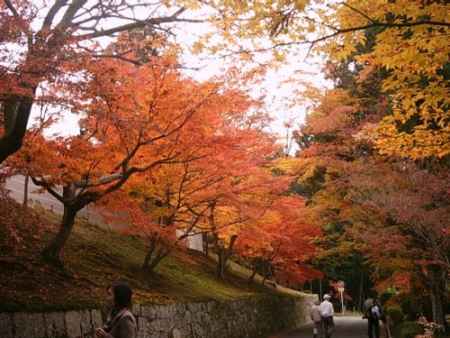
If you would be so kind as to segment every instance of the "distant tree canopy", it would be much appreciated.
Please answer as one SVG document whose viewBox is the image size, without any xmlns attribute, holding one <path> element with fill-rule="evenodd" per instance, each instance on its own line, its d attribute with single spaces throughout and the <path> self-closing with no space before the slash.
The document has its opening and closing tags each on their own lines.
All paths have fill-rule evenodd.
<svg viewBox="0 0 450 338">
<path fill-rule="evenodd" d="M 445 282 L 449 272 L 450 232 L 446 221 L 450 216 L 449 194 L 448 79 L 444 72 L 449 45 L 443 42 L 448 28 L 444 22 L 424 24 L 431 17 L 439 22 L 443 3 L 428 4 L 399 7 L 402 2 L 388 2 L 393 5 L 381 6 L 381 2 L 346 3 L 339 11 L 338 22 L 348 24 L 359 18 L 369 26 L 337 39 L 325 41 L 319 49 L 329 58 L 325 70 L 335 87 L 322 93 L 312 90 L 308 92 L 312 106 L 305 123 L 293 134 L 300 148 L 297 159 L 286 159 L 279 165 L 289 174 L 297 175 L 297 180 L 292 186 L 292 190 L 308 198 L 307 204 L 316 224 L 320 224 L 325 231 L 320 246 L 325 249 L 320 264 L 337 256 L 343 257 L 347 263 L 362 254 L 366 261 L 351 263 L 360 268 L 368 265 L 372 267 L 371 275 L 380 292 L 392 288 L 411 296 L 416 289 L 429 296 L 433 319 L 440 324 L 444 323 L 443 309 L 448 300 Z M 385 26 L 378 24 L 389 19 L 390 24 Z"/>
</svg>

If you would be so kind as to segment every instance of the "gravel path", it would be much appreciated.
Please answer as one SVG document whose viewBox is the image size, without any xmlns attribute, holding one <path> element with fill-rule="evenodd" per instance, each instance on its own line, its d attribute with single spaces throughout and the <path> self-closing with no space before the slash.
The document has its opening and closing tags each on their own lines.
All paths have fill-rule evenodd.
<svg viewBox="0 0 450 338">
<path fill-rule="evenodd" d="M 335 330 L 332 338 L 367 338 L 367 321 L 359 317 L 351 316 L 353 317 L 335 317 Z M 311 324 L 300 329 L 291 332 L 279 334 L 268 338 L 312 338 L 312 329 Z"/>
</svg>

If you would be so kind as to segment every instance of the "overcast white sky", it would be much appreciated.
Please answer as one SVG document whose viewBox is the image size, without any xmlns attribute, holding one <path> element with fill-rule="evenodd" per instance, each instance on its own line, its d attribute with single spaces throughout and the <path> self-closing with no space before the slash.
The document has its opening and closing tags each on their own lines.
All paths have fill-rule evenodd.
<svg viewBox="0 0 450 338">
<path fill-rule="evenodd" d="M 281 142 L 285 139 L 285 129 L 282 125 L 287 121 L 294 121 L 294 126 L 304 121 L 306 111 L 307 103 L 298 102 L 292 107 L 292 99 L 302 87 L 302 83 L 288 82 L 295 71 L 302 71 L 300 77 L 302 81 L 310 82 L 319 87 L 329 87 L 330 83 L 324 79 L 321 69 L 322 66 L 320 60 L 310 57 L 305 60 L 304 57 L 296 57 L 290 56 L 287 64 L 277 69 L 271 70 L 267 73 L 262 83 L 252 89 L 252 94 L 258 97 L 265 95 L 265 108 L 269 113 L 273 119 L 271 127 L 272 132 L 279 134 Z M 185 71 L 191 76 L 199 80 L 206 80 L 212 76 L 220 74 L 222 70 L 223 59 L 211 58 L 206 59 L 190 54 L 185 54 L 184 59 L 187 65 L 201 68 L 199 70 Z M 60 121 L 51 128 L 48 132 L 49 135 L 55 133 L 65 135 L 76 134 L 79 132 L 78 125 L 78 116 L 73 114 L 66 113 L 61 117 Z M 34 112 L 34 117 L 38 116 L 38 112 Z"/>
<path fill-rule="evenodd" d="M 323 78 L 320 59 L 310 56 L 305 60 L 308 46 L 301 46 L 294 50 L 288 57 L 285 65 L 277 69 L 270 70 L 261 84 L 252 88 L 252 94 L 258 97 L 265 95 L 265 109 L 269 112 L 273 119 L 271 131 L 280 134 L 280 139 L 284 141 L 285 133 L 283 125 L 285 121 L 294 121 L 294 125 L 298 125 L 305 119 L 306 103 L 298 102 L 295 106 L 291 106 L 293 97 L 302 88 L 300 83 L 287 82 L 295 73 L 302 82 L 310 82 L 319 87 L 329 87 L 330 83 Z M 180 44 L 186 52 L 182 55 L 182 62 L 188 67 L 199 68 L 199 70 L 185 71 L 188 75 L 200 80 L 205 80 L 222 72 L 228 61 L 215 56 L 194 55 L 187 51 L 198 36 L 210 28 L 202 24 L 177 27 L 175 30 L 176 42 Z M 61 118 L 47 133 L 49 135 L 57 133 L 62 135 L 79 134 L 78 119 L 77 115 L 66 113 Z M 39 113 L 34 110 L 32 118 L 38 117 Z M 104 39 L 101 43 L 106 45 L 109 41 Z M 267 59 L 265 55 L 260 55 L 261 60 Z"/>
</svg>

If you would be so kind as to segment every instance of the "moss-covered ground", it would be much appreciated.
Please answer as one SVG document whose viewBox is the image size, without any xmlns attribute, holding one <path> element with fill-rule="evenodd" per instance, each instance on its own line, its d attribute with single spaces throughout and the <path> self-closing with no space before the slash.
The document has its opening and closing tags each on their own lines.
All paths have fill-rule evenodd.
<svg viewBox="0 0 450 338">
<path fill-rule="evenodd" d="M 159 265 L 154 274 L 145 273 L 140 269 L 145 253 L 145 245 L 141 239 L 93 225 L 78 219 L 64 252 L 64 270 L 48 265 L 41 259 L 40 252 L 56 231 L 60 217 L 40 208 L 29 209 L 25 215 L 23 209 L 19 204 L 7 198 L 0 198 L 0 312 L 9 311 L 44 311 L 98 307 L 104 303 L 106 296 L 106 288 L 114 281 L 120 279 L 128 281 L 134 290 L 136 303 L 162 303 L 208 300 L 229 300 L 265 294 L 269 291 L 260 287 L 249 286 L 243 277 L 230 276 L 224 281 L 217 279 L 214 274 L 214 261 L 198 253 L 181 250 L 176 251 Z"/>
</svg>

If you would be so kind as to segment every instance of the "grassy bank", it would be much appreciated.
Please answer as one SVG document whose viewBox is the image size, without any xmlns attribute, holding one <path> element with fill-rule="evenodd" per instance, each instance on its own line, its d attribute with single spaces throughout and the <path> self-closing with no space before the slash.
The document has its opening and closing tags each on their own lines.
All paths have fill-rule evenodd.
<svg viewBox="0 0 450 338">
<path fill-rule="evenodd" d="M 97 307 L 104 303 L 106 287 L 119 278 L 127 280 L 135 290 L 135 301 L 139 303 L 164 303 L 209 300 L 230 300 L 266 294 L 269 290 L 260 287 L 248 286 L 245 279 L 232 275 L 225 281 L 218 280 L 214 275 L 214 262 L 198 253 L 181 251 L 177 251 L 163 261 L 151 276 L 140 269 L 145 253 L 145 246 L 142 240 L 136 237 L 131 237 L 78 220 L 64 252 L 65 272 L 46 264 L 41 259 L 39 253 L 57 229 L 59 217 L 41 209 L 30 209 L 25 216 L 22 209 L 16 202 L 2 198 L 0 212 L 0 312 L 11 311 L 43 311 Z"/>
</svg>

